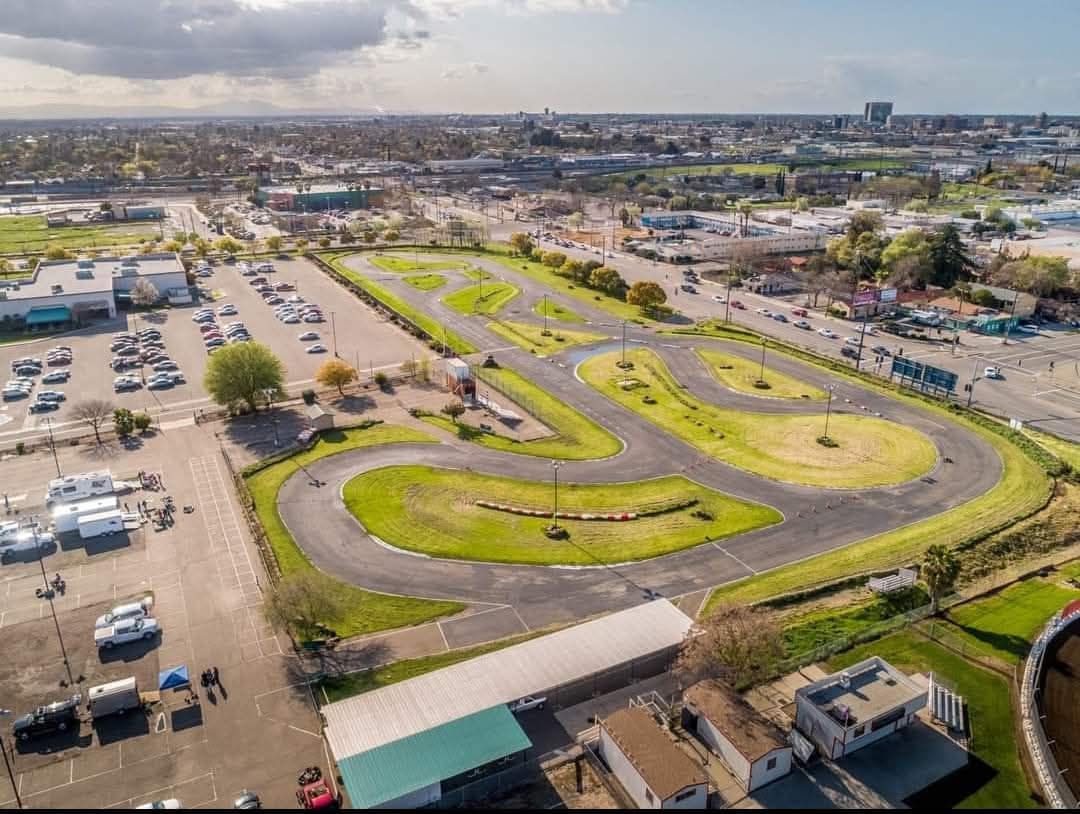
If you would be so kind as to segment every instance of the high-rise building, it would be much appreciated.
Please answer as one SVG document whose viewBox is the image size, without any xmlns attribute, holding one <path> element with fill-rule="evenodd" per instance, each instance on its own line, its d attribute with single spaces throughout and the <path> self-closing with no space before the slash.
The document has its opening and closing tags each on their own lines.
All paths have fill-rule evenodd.
<svg viewBox="0 0 1080 814">
<path fill-rule="evenodd" d="M 864 112 L 864 123 L 881 125 L 885 124 L 888 118 L 893 113 L 893 103 L 881 101 L 869 101 L 865 103 Z"/>
</svg>

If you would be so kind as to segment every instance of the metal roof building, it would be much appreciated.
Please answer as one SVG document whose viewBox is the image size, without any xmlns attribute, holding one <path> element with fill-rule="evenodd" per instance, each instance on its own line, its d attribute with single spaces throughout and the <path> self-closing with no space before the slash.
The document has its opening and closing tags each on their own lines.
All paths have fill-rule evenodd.
<svg viewBox="0 0 1080 814">
<path fill-rule="evenodd" d="M 326 722 L 325 734 L 334 756 L 339 763 L 355 755 L 520 698 L 557 688 L 679 646 L 692 625 L 691 620 L 667 600 L 659 599 L 382 688 L 328 705 L 322 709 Z"/>
</svg>

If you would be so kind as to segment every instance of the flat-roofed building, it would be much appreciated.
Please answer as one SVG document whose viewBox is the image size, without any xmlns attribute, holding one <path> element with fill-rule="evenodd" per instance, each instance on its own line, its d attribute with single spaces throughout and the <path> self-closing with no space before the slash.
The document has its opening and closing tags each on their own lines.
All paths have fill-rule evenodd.
<svg viewBox="0 0 1080 814">
<path fill-rule="evenodd" d="M 641 707 L 627 707 L 600 721 L 599 751 L 601 756 L 631 798 L 641 809 L 705 809 L 708 802 L 708 780 L 704 773 L 660 728 L 652 716 Z"/>
<path fill-rule="evenodd" d="M 796 728 L 813 742 L 826 758 L 837 759 L 883 738 L 913 723 L 918 711 L 927 706 L 927 689 L 880 658 L 875 656 L 810 684 L 796 691 Z"/>
<path fill-rule="evenodd" d="M 792 763 L 792 749 L 777 726 L 756 710 L 736 692 L 717 680 L 706 680 L 689 687 L 684 694 L 683 727 L 694 733 L 721 757 L 738 780 L 744 791 L 749 793 L 790 773 Z"/>
</svg>

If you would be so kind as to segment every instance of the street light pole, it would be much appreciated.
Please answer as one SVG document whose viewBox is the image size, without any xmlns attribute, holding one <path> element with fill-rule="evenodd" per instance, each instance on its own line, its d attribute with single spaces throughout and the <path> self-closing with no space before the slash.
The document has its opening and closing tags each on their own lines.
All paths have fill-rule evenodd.
<svg viewBox="0 0 1080 814">
<path fill-rule="evenodd" d="M 333 343 L 334 355 L 336 359 L 338 357 L 338 353 L 336 339 L 336 329 L 335 312 L 331 311 L 331 320 Z"/>
<path fill-rule="evenodd" d="M 828 391 L 827 411 L 824 434 L 823 433 L 823 438 L 828 439 L 828 432 L 829 422 L 831 415 L 831 405 L 835 387 L 832 385 L 827 385 L 825 389 Z"/>
<path fill-rule="evenodd" d="M 626 364 L 626 320 L 622 320 L 622 352 L 621 367 L 625 370 Z"/>
<path fill-rule="evenodd" d="M 552 460 L 551 463 L 554 473 L 554 498 L 553 521 L 553 528 L 558 529 L 558 473 L 561 463 L 557 460 Z"/>
<path fill-rule="evenodd" d="M 759 378 L 759 382 L 764 382 L 764 373 L 766 353 L 767 340 L 763 338 L 762 343 L 762 351 L 760 367 Z"/>
<path fill-rule="evenodd" d="M 547 294 L 545 293 L 543 297 L 543 306 L 544 326 L 544 330 L 543 335 L 545 336 L 549 335 L 548 318 L 548 313 Z"/>
<path fill-rule="evenodd" d="M 24 808 L 22 802 L 7 749 L 6 743 L 2 737 L 0 737 L 0 751 L 2 751 L 5 765 L 15 798 L 18 809 Z M 0 709 L 0 715 L 4 716 L 8 716 L 12 714 L 11 710 L 5 709 Z"/>
</svg>

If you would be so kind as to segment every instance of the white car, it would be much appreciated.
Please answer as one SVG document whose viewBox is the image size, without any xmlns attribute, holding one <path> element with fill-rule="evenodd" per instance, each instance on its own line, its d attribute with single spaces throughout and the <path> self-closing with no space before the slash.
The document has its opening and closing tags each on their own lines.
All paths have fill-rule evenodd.
<svg viewBox="0 0 1080 814">
<path fill-rule="evenodd" d="M 826 328 L 822 328 L 817 331 L 817 333 L 822 336 L 831 339 L 836 338 L 837 334 L 830 329 Z"/>
<path fill-rule="evenodd" d="M 299 317 L 295 316 L 287 316 L 282 319 L 282 323 L 289 324 L 297 324 L 301 321 Z"/>
<path fill-rule="evenodd" d="M 227 316 L 236 315 L 238 312 L 234 305 L 224 305 L 217 309 L 217 314 L 220 316 Z"/>
<path fill-rule="evenodd" d="M 307 331 L 298 335 L 298 339 L 302 341 L 311 341 L 318 340 L 320 337 L 318 333 L 314 331 Z"/>
<path fill-rule="evenodd" d="M 810 323 L 806 320 L 800 319 L 793 323 L 794 326 L 801 329 L 808 330 L 812 327 Z"/>
<path fill-rule="evenodd" d="M 718 303 L 725 303 L 727 298 L 723 295 L 713 295 L 712 300 Z"/>
<path fill-rule="evenodd" d="M 1037 325 L 1025 324 L 1021 324 L 1016 327 L 1017 331 L 1028 334 L 1039 334 L 1039 329 Z"/>
<path fill-rule="evenodd" d="M 106 613 L 98 617 L 95 623 L 95 629 L 107 628 L 122 620 L 129 619 L 141 619 L 148 615 L 153 602 L 152 598 L 148 596 L 136 602 L 127 603 L 116 606 Z"/>
<path fill-rule="evenodd" d="M 519 713 L 535 709 L 539 710 L 543 709 L 547 700 L 545 696 L 533 697 L 535 696 L 527 696 L 509 704 L 509 708 L 512 713 Z"/>
<path fill-rule="evenodd" d="M 984 377 L 990 379 L 999 379 L 1003 378 L 1000 368 L 996 366 L 987 366 L 984 371 Z"/>
<path fill-rule="evenodd" d="M 115 646 L 139 640 L 151 640 L 159 633 L 160 629 L 156 619 L 145 616 L 141 618 L 133 618 L 121 619 L 108 626 L 95 629 L 94 637 L 96 645 L 101 648 L 109 649 Z"/>
<path fill-rule="evenodd" d="M 42 384 L 48 384 L 63 383 L 67 382 L 70 376 L 70 370 L 58 370 L 56 371 L 52 371 L 44 375 L 42 379 Z"/>
<path fill-rule="evenodd" d="M 756 313 L 766 316 L 771 316 L 771 312 L 768 308 L 760 307 L 755 309 Z"/>
<path fill-rule="evenodd" d="M 168 799 L 159 800 L 137 806 L 136 809 L 159 810 L 178 810 L 182 809 L 182 805 L 179 799 L 173 798 Z"/>
<path fill-rule="evenodd" d="M 321 353 L 327 352 L 327 348 L 321 344 L 315 344 L 307 347 L 306 352 L 310 354 Z"/>
<path fill-rule="evenodd" d="M 304 298 L 297 294 L 295 294 L 287 298 L 286 302 L 291 303 L 304 303 Z"/>
<path fill-rule="evenodd" d="M 860 340 L 856 337 L 846 337 L 843 342 L 847 345 L 856 347 L 860 344 Z"/>
</svg>

